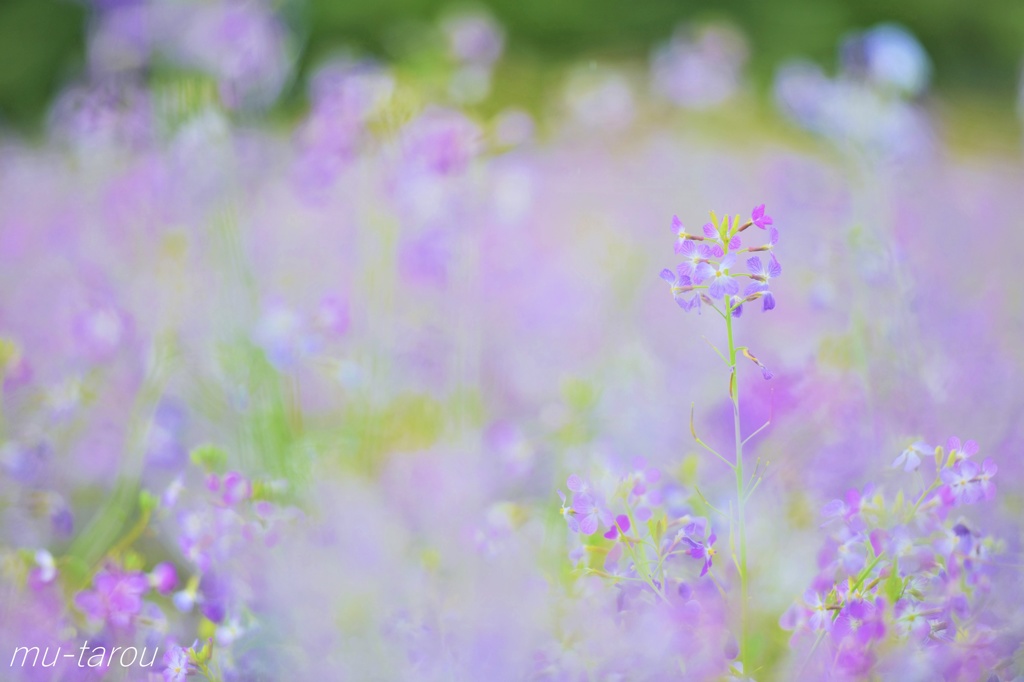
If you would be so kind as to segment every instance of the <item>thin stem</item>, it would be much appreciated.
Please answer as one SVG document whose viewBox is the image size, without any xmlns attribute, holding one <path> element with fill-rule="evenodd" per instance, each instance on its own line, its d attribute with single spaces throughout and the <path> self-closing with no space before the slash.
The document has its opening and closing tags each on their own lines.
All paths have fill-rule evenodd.
<svg viewBox="0 0 1024 682">
<path fill-rule="evenodd" d="M 732 322 L 732 304 L 727 296 L 725 302 L 726 312 L 725 316 L 727 331 L 730 374 L 730 392 L 733 404 L 734 420 L 736 491 L 737 498 L 736 517 L 739 545 L 739 554 L 737 565 L 740 580 L 741 596 L 741 615 L 739 643 L 740 647 L 740 659 L 747 670 L 750 666 L 747 632 L 748 626 L 748 573 L 745 519 L 745 503 L 743 467 L 743 441 L 741 429 L 739 388 L 737 378 L 737 353 Z"/>
<path fill-rule="evenodd" d="M 930 493 L 941 485 L 941 476 L 937 476 L 935 480 L 928 489 L 925 490 L 910 510 L 908 514 L 908 518 L 912 519 L 918 508 Z"/>
<path fill-rule="evenodd" d="M 770 410 L 768 418 L 764 424 L 763 424 L 757 429 L 746 437 L 742 442 L 744 445 L 766 428 L 772 423 L 774 411 L 774 392 L 773 388 L 770 392 Z"/>
<path fill-rule="evenodd" d="M 711 342 L 706 336 L 702 336 L 702 338 L 716 353 L 728 366 L 728 361 L 724 354 L 715 346 Z"/>
<path fill-rule="evenodd" d="M 860 586 L 870 573 L 881 561 L 885 554 L 884 550 L 863 570 L 857 580 L 851 585 L 850 590 L 851 592 L 860 587 Z"/>
<path fill-rule="evenodd" d="M 644 579 L 653 592 L 667 604 L 671 603 L 660 587 L 655 582 L 650 573 L 646 560 L 640 561 L 631 543 L 625 542 L 626 550 L 632 560 L 634 566 L 642 579 Z M 637 525 L 631 508 L 627 501 L 625 507 L 626 513 L 630 523 L 630 527 L 636 529 Z M 664 581 L 659 581 L 662 585 Z"/>
<path fill-rule="evenodd" d="M 130 530 L 114 545 L 108 551 L 109 555 L 115 556 L 120 554 L 132 546 L 132 545 L 146 530 L 150 521 L 151 511 L 146 509 L 140 516 Z"/>
<path fill-rule="evenodd" d="M 708 305 L 717 313 L 724 318 L 726 317 L 726 314 L 719 310 L 717 306 L 716 307 L 713 303 L 709 303 L 706 305 Z M 726 304 L 728 305 L 728 303 L 726 300 Z"/>
<path fill-rule="evenodd" d="M 798 679 L 802 678 L 804 671 L 811 661 L 814 654 L 826 635 L 827 630 L 822 630 L 816 639 L 798 673 Z"/>
<path fill-rule="evenodd" d="M 694 486 L 698 495 L 707 507 L 713 511 L 719 514 L 728 518 L 728 514 L 720 510 L 711 504 L 700 490 L 699 487 Z"/>
<path fill-rule="evenodd" d="M 694 424 L 694 404 L 691 404 L 690 426 L 691 434 L 696 442 L 701 446 L 716 456 L 732 470 L 734 467 L 733 463 L 729 462 L 726 458 L 708 445 L 696 435 Z"/>
<path fill-rule="evenodd" d="M 746 500 L 749 500 L 750 497 L 757 488 L 762 480 L 763 480 L 763 476 L 757 478 L 753 485 L 747 493 L 746 496 Z"/>
<path fill-rule="evenodd" d="M 760 458 L 759 456 L 755 462 L 755 469 L 751 474 L 750 478 L 747 483 L 748 488 L 752 484 L 758 476 L 760 465 Z"/>
</svg>

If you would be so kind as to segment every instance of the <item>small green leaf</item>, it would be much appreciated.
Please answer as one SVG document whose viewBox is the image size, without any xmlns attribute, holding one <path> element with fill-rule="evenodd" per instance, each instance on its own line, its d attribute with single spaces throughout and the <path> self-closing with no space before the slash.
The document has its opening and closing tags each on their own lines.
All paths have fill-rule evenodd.
<svg viewBox="0 0 1024 682">
<path fill-rule="evenodd" d="M 204 444 L 194 448 L 190 453 L 190 459 L 192 463 L 203 468 L 208 472 L 218 473 L 222 473 L 226 470 L 227 462 L 227 454 L 223 449 L 211 444 Z"/>
<path fill-rule="evenodd" d="M 129 549 L 125 551 L 122 560 L 122 564 L 126 571 L 140 571 L 144 569 L 145 565 L 145 559 L 141 554 L 134 550 Z"/>
<path fill-rule="evenodd" d="M 699 458 L 695 454 L 690 454 L 683 458 L 682 462 L 679 469 L 679 477 L 681 482 L 686 485 L 691 485 L 696 481 Z"/>
<path fill-rule="evenodd" d="M 667 520 L 664 512 L 662 512 L 655 518 L 648 519 L 648 527 L 655 545 L 660 546 L 662 538 L 667 528 Z"/>
<path fill-rule="evenodd" d="M 145 513 L 147 512 L 151 512 L 159 505 L 159 498 L 147 490 L 144 489 L 139 492 L 139 505 L 141 512 Z"/>
<path fill-rule="evenodd" d="M 894 559 L 890 574 L 890 576 L 884 581 L 883 590 L 885 594 L 889 599 L 891 603 L 897 602 L 902 596 L 904 588 L 904 580 L 898 575 L 898 559 Z"/>
</svg>

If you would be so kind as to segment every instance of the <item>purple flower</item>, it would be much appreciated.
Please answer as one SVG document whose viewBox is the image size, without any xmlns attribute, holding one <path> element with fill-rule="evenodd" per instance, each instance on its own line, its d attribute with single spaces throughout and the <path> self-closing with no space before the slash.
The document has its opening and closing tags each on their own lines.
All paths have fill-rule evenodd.
<svg viewBox="0 0 1024 682">
<path fill-rule="evenodd" d="M 337 336 L 341 336 L 348 331 L 350 324 L 350 312 L 347 300 L 330 294 L 322 299 L 316 314 L 316 327 Z"/>
<path fill-rule="evenodd" d="M 163 673 L 165 682 L 184 682 L 186 678 L 194 669 L 192 664 L 189 659 L 187 649 L 180 647 L 173 647 L 165 652 L 162 662 L 166 667 Z"/>
<path fill-rule="evenodd" d="M 969 458 L 978 452 L 978 445 L 973 439 L 962 443 L 958 437 L 954 436 L 948 439 L 947 444 L 947 448 L 950 452 L 954 452 L 958 453 L 960 459 Z"/>
<path fill-rule="evenodd" d="M 663 269 L 660 274 L 661 278 L 670 284 L 670 288 L 674 299 L 679 307 L 686 311 L 688 311 L 696 307 L 699 312 L 700 305 L 700 298 L 698 294 L 694 294 L 690 299 L 685 296 L 692 291 L 694 287 L 691 278 L 686 275 L 674 273 L 668 269 Z"/>
<path fill-rule="evenodd" d="M 252 483 L 240 473 L 231 471 L 225 474 L 222 481 L 223 492 L 222 499 L 226 505 L 233 505 L 250 498 L 252 494 Z"/>
<path fill-rule="evenodd" d="M 229 593 L 229 585 L 222 577 L 216 574 L 207 573 L 203 577 L 200 589 L 202 593 L 199 600 L 201 614 L 211 621 L 218 624 L 224 622 L 227 612 Z"/>
<path fill-rule="evenodd" d="M 689 253 L 691 252 L 686 250 L 688 245 L 691 247 L 697 246 L 694 242 L 704 241 L 705 237 L 690 233 L 688 233 L 678 217 L 674 215 L 672 221 L 672 231 L 677 239 L 674 248 L 676 254 Z M 717 241 L 717 232 L 710 223 L 703 227 L 705 233 Z M 713 254 L 710 248 L 702 244 L 700 247 L 706 255 L 703 257 L 708 258 Z"/>
<path fill-rule="evenodd" d="M 975 461 L 963 460 L 951 468 L 943 469 L 940 474 L 941 480 L 945 484 L 942 495 L 945 502 L 952 506 L 963 504 L 972 504 L 982 499 L 991 499 L 995 492 L 995 487 L 991 480 L 998 468 L 989 457 L 980 467 Z"/>
<path fill-rule="evenodd" d="M 99 301 L 95 302 L 76 316 L 73 323 L 73 334 L 78 346 L 86 357 L 95 362 L 102 362 L 111 359 L 129 340 L 133 332 L 133 320 L 129 315 L 111 303 Z"/>
<path fill-rule="evenodd" d="M 863 488 L 863 492 L 853 489 L 846 491 L 845 500 L 836 499 L 825 505 L 822 510 L 822 514 L 826 519 L 826 525 L 831 519 L 839 518 L 847 524 L 852 531 L 860 531 L 864 529 L 866 524 L 860 515 L 862 508 L 874 493 L 874 486 L 869 484 Z"/>
<path fill-rule="evenodd" d="M 623 535 L 630 530 L 631 525 L 628 516 L 624 515 L 618 515 L 615 520 L 615 525 L 608 531 L 604 535 L 605 538 L 615 540 L 621 531 Z"/>
<path fill-rule="evenodd" d="M 765 214 L 765 205 L 761 204 L 753 209 L 751 216 L 751 222 L 761 229 L 765 229 L 773 224 L 773 221 L 771 217 Z"/>
<path fill-rule="evenodd" d="M 712 264 L 712 272 L 709 277 L 711 281 L 708 292 L 712 299 L 719 299 L 726 295 L 730 295 L 737 294 L 739 290 L 739 285 L 735 278 L 729 274 L 729 270 L 735 263 L 735 254 L 727 254 L 719 264 Z"/>
<path fill-rule="evenodd" d="M 708 538 L 706 542 L 699 542 L 687 536 L 682 537 L 682 541 L 690 547 L 689 553 L 691 557 L 703 560 L 704 563 L 700 574 L 701 578 L 707 574 L 712 565 L 713 558 L 717 552 L 713 547 L 717 537 L 713 532 Z"/>
<path fill-rule="evenodd" d="M 677 266 L 677 272 L 681 275 L 689 276 L 695 284 L 699 284 L 713 274 L 713 269 L 709 262 L 711 255 L 711 250 L 708 246 L 687 240 L 682 243 L 681 248 L 678 243 L 676 252 L 681 255 L 685 260 Z"/>
<path fill-rule="evenodd" d="M 902 599 L 896 603 L 894 610 L 896 628 L 903 637 L 911 637 L 922 642 L 931 634 L 931 627 L 928 616 L 920 603 L 911 601 L 907 599 Z"/>
<path fill-rule="evenodd" d="M 459 62 L 490 65 L 500 57 L 504 46 L 504 38 L 501 28 L 489 16 L 481 14 L 472 14 L 453 18 L 444 23 L 444 28 L 451 53 Z"/>
<path fill-rule="evenodd" d="M 109 568 L 100 571 L 94 578 L 93 589 L 79 592 L 74 599 L 75 605 L 91 620 L 106 622 L 115 627 L 125 628 L 131 625 L 142 606 L 142 596 L 149 588 L 149 580 L 140 572 L 125 572 L 118 568 Z"/>
<path fill-rule="evenodd" d="M 808 621 L 811 628 L 815 631 L 830 630 L 833 624 L 830 611 L 819 593 L 813 591 L 809 591 L 803 596 L 810 613 Z"/>
<path fill-rule="evenodd" d="M 183 442 L 183 437 L 186 425 L 186 412 L 175 400 L 165 398 L 158 405 L 154 415 L 148 438 L 146 457 L 148 461 L 159 467 L 173 468 L 179 466 L 187 456 L 187 452 Z"/>
<path fill-rule="evenodd" d="M 921 441 L 917 441 L 906 448 L 894 461 L 892 465 L 894 468 L 901 467 L 908 472 L 916 470 L 920 466 L 921 460 L 921 455 L 926 455 L 934 449 L 929 445 Z"/>
<path fill-rule="evenodd" d="M 58 573 L 52 554 L 47 550 L 43 549 L 36 552 L 34 558 L 36 565 L 30 572 L 28 578 L 28 582 L 34 589 L 38 589 L 47 584 L 51 583 L 56 577 Z"/>
<path fill-rule="evenodd" d="M 163 562 L 156 565 L 148 576 L 149 584 L 161 594 L 165 595 L 170 593 L 177 586 L 178 582 L 177 574 L 174 565 L 168 562 Z"/>
<path fill-rule="evenodd" d="M 468 168 L 480 150 L 482 134 L 478 126 L 460 112 L 451 110 L 431 108 L 409 123 L 403 130 L 404 167 L 406 171 L 416 174 L 444 176 L 460 174 Z"/>
<path fill-rule="evenodd" d="M 588 484 L 576 474 L 572 474 L 567 479 L 567 486 L 570 491 L 575 493 L 578 492 L 586 492 L 589 488 Z"/>
<path fill-rule="evenodd" d="M 747 288 L 744 295 L 749 297 L 755 294 L 761 294 L 763 298 L 763 311 L 768 311 L 775 308 L 775 300 L 770 290 L 770 280 L 782 275 L 782 267 L 775 255 L 771 253 L 768 265 L 766 267 L 757 256 L 752 257 L 747 260 L 747 266 L 754 280 Z"/>
<path fill-rule="evenodd" d="M 884 613 L 884 603 L 880 600 L 876 603 L 862 600 L 848 599 L 846 604 L 842 609 L 832 628 L 832 637 L 838 642 L 848 639 L 853 643 L 861 647 L 867 647 L 873 640 L 880 639 L 885 636 Z"/>
<path fill-rule="evenodd" d="M 996 486 L 991 480 L 997 472 L 998 468 L 994 461 L 990 458 L 986 458 L 982 464 L 981 471 L 978 476 L 978 480 L 983 498 L 987 501 L 993 500 L 996 492 Z"/>
<path fill-rule="evenodd" d="M 577 531 L 584 535 L 590 535 L 597 531 L 602 513 L 600 508 L 592 495 L 585 492 L 578 492 L 573 495 L 572 504 L 573 511 L 579 523 Z"/>
<path fill-rule="evenodd" d="M 579 523 L 575 516 L 571 505 L 566 505 L 566 496 L 560 489 L 557 492 L 561 500 L 561 505 L 560 512 L 565 519 L 570 531 L 574 533 L 579 533 Z"/>
<path fill-rule="evenodd" d="M 725 241 L 714 224 L 709 222 L 704 225 L 702 229 L 707 238 L 711 239 L 714 244 L 711 250 L 713 255 L 720 258 L 725 254 Z M 743 245 L 738 235 L 733 235 L 728 242 L 728 248 L 734 250 L 739 248 Z M 728 234 L 728 216 L 723 221 L 723 234 Z"/>
</svg>

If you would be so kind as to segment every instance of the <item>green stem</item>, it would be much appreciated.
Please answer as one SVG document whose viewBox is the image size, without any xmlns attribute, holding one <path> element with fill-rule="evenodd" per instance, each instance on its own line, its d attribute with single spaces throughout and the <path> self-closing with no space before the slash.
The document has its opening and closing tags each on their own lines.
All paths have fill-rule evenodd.
<svg viewBox="0 0 1024 682">
<path fill-rule="evenodd" d="M 142 512 L 134 524 L 123 537 L 108 550 L 107 554 L 116 556 L 122 553 L 131 547 L 135 541 L 139 539 L 148 527 L 151 515 L 151 511 L 147 510 Z"/>
<path fill-rule="evenodd" d="M 670 603 L 667 597 L 664 593 L 655 583 L 650 573 L 646 560 L 639 559 L 631 543 L 624 540 L 624 543 L 633 563 L 641 577 L 649 586 L 659 598 L 663 600 L 666 604 Z M 632 510 L 627 501 L 625 508 L 631 529 L 638 529 Z M 662 564 L 659 560 L 659 569 Z"/>
<path fill-rule="evenodd" d="M 941 485 L 941 477 L 937 476 L 934 482 L 924 491 L 908 513 L 908 519 L 912 520 L 917 510 L 929 493 L 930 493 Z"/>
<path fill-rule="evenodd" d="M 745 503 L 743 467 L 743 441 L 741 433 L 740 406 L 736 363 L 737 349 L 734 338 L 732 319 L 732 304 L 727 296 L 725 302 L 725 313 L 728 341 L 728 352 L 730 371 L 730 390 L 733 406 L 735 446 L 736 455 L 734 468 L 736 480 L 737 498 L 737 527 L 739 547 L 739 560 L 738 564 L 741 596 L 741 615 L 739 643 L 740 647 L 740 659 L 745 669 L 749 669 L 747 632 L 748 628 L 748 583 L 745 517 Z"/>
</svg>

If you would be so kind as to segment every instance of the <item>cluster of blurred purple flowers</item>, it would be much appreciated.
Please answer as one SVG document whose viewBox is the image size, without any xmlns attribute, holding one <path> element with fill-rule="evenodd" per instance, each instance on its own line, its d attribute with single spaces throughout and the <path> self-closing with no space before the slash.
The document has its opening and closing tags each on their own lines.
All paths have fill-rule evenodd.
<svg viewBox="0 0 1024 682">
<path fill-rule="evenodd" d="M 933 448 L 920 441 L 912 443 L 894 462 L 894 467 L 915 470 L 922 464 L 922 458 L 934 459 L 937 477 L 929 487 L 908 497 L 902 489 L 888 499 L 872 485 L 826 504 L 822 514 L 833 530 L 818 559 L 819 572 L 805 596 L 784 614 L 779 624 L 794 632 L 793 643 L 801 642 L 804 634 L 828 641 L 827 654 L 814 663 L 850 677 L 899 670 L 912 663 L 920 668 L 915 674 L 945 679 L 974 679 L 979 670 L 995 668 L 1012 653 L 1006 640 L 990 636 L 995 623 L 973 624 L 984 612 L 996 567 L 990 558 L 1001 543 L 982 534 L 974 523 L 950 515 L 958 507 L 994 498 L 996 466 L 989 457 L 981 466 L 970 459 L 979 450 L 976 442 L 950 438 L 946 448 Z M 901 656 L 893 657 L 884 642 L 900 642 Z M 814 657 L 814 647 L 803 655 Z M 962 646 L 971 637 L 971 647 Z"/>
</svg>

